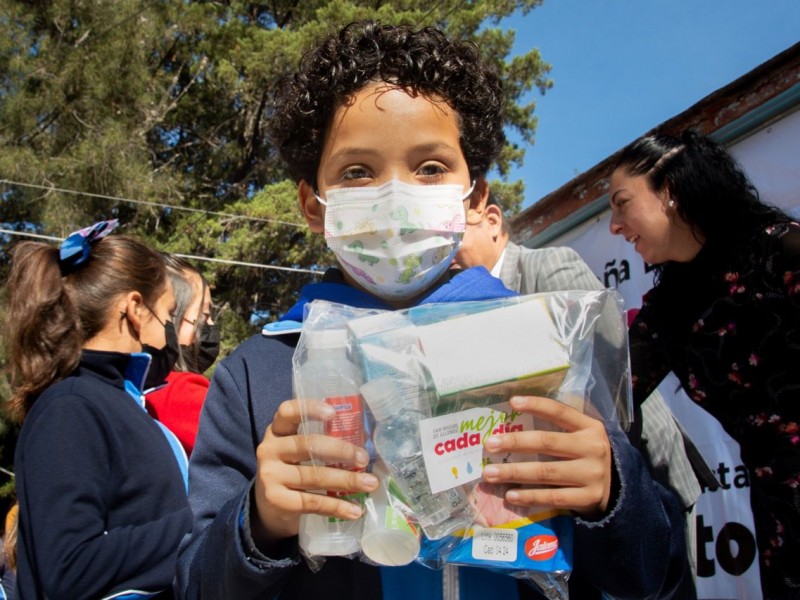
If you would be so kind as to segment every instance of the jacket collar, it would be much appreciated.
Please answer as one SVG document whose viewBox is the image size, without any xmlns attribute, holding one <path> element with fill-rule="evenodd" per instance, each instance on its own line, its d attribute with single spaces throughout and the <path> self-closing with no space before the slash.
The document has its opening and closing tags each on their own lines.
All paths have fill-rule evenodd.
<svg viewBox="0 0 800 600">
<path fill-rule="evenodd" d="M 150 355 L 145 353 L 126 353 L 91 350 L 83 350 L 79 366 L 79 370 L 84 373 L 89 373 L 106 380 L 113 385 L 126 391 L 141 404 L 144 381 L 152 359 Z"/>
<path fill-rule="evenodd" d="M 342 274 L 338 269 L 332 268 L 327 270 L 321 282 L 308 284 L 302 288 L 299 301 L 277 322 L 268 324 L 262 329 L 262 335 L 271 336 L 300 332 L 302 324 L 306 305 L 316 299 L 339 303 L 358 308 L 386 310 L 394 309 L 372 294 L 354 288 L 346 283 Z M 432 290 L 428 294 L 417 301 L 415 305 L 443 302 L 485 300 L 516 295 L 516 293 L 506 288 L 499 279 L 492 277 L 484 267 L 475 267 L 464 270 L 452 270 L 450 279 Z"/>
</svg>

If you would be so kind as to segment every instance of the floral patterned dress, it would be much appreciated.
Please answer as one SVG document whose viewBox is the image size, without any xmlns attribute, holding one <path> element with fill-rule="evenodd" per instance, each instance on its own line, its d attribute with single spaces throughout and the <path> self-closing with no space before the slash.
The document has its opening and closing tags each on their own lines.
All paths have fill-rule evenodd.
<svg viewBox="0 0 800 600">
<path fill-rule="evenodd" d="M 750 474 L 752 502 L 765 598 L 800 598 L 800 224 L 780 223 L 759 229 L 750 239 L 732 239 L 716 244 L 707 243 L 692 262 L 665 264 L 656 286 L 648 292 L 629 333 L 635 399 L 642 402 L 670 370 L 676 374 L 688 396 L 719 420 L 726 431 L 740 444 L 743 461 Z"/>
</svg>

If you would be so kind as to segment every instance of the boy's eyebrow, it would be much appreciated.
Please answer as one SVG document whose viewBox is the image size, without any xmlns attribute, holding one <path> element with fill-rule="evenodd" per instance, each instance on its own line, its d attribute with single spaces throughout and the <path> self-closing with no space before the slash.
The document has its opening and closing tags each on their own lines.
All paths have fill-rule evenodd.
<svg viewBox="0 0 800 600">
<path fill-rule="evenodd" d="M 429 152 L 442 151 L 457 152 L 458 150 L 449 144 L 439 141 L 434 142 L 426 143 L 413 146 L 412 150 L 416 152 Z"/>
<path fill-rule="evenodd" d="M 364 155 L 372 155 L 377 153 L 374 148 L 364 147 L 345 147 L 339 149 L 330 156 L 330 159 L 334 159 L 342 157 L 347 157 L 353 155 L 361 156 Z"/>
<path fill-rule="evenodd" d="M 449 144 L 437 141 L 435 142 L 418 144 L 410 149 L 414 153 L 428 153 L 445 151 L 456 154 L 458 150 Z M 339 149 L 330 156 L 330 159 L 352 156 L 375 155 L 380 153 L 373 148 L 356 146 L 344 147 Z"/>
</svg>

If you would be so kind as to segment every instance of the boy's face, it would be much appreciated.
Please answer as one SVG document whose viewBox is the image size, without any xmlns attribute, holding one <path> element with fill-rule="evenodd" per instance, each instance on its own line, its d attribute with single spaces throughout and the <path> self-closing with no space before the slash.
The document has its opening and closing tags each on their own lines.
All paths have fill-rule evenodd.
<svg viewBox="0 0 800 600">
<path fill-rule="evenodd" d="M 460 145 L 460 133 L 456 114 L 445 102 L 433 102 L 421 95 L 413 97 L 394 86 L 381 82 L 368 85 L 357 93 L 351 102 L 339 108 L 335 113 L 326 138 L 317 175 L 318 192 L 323 198 L 328 190 L 343 187 L 376 186 L 398 179 L 409 184 L 461 184 L 465 192 L 472 186 L 468 166 Z M 307 182 L 301 182 L 299 192 L 306 219 L 312 231 L 323 232 L 324 208 L 314 197 L 314 188 Z M 489 190 L 482 179 L 477 182 L 474 192 L 465 202 L 465 211 L 483 207 Z M 468 214 L 468 221 L 479 220 L 480 216 Z"/>
<path fill-rule="evenodd" d="M 379 186 L 396 179 L 411 185 L 461 185 L 466 195 L 472 184 L 468 166 L 460 144 L 460 133 L 457 114 L 444 102 L 432 101 L 422 95 L 412 96 L 395 86 L 380 82 L 367 85 L 335 112 L 326 137 L 317 174 L 318 191 L 309 182 L 301 181 L 298 188 L 302 209 L 311 230 L 320 233 L 324 231 L 326 207 L 315 198 L 315 191 L 323 198 L 333 189 L 348 187 Z M 479 221 L 488 196 L 488 187 L 484 178 L 479 178 L 472 193 L 463 201 L 467 223 Z M 345 271 L 345 277 L 354 285 L 359 286 Z M 392 304 L 402 306 L 410 301 Z"/>
</svg>

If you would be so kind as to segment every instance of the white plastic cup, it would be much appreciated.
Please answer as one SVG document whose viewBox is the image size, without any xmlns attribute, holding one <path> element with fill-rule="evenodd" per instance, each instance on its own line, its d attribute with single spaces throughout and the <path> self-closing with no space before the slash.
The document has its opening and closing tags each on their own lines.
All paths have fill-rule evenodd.
<svg viewBox="0 0 800 600">
<path fill-rule="evenodd" d="M 408 520 L 405 514 L 399 507 L 400 502 L 391 490 L 391 476 L 382 461 L 375 461 L 372 472 L 380 481 L 379 488 L 368 497 L 365 503 L 364 527 L 361 539 L 361 550 L 364 555 L 376 564 L 387 566 L 401 566 L 409 564 L 418 556 L 420 549 L 420 535 L 419 528 Z"/>
</svg>

